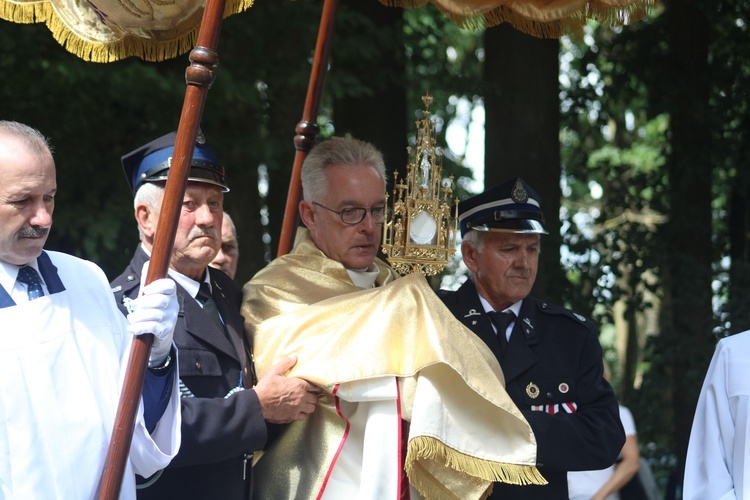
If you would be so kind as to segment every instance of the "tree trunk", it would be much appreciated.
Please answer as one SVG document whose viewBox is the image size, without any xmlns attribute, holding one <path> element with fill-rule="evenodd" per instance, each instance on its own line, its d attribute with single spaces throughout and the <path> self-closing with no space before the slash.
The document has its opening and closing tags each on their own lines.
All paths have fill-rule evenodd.
<svg viewBox="0 0 750 500">
<path fill-rule="evenodd" d="M 711 173 L 710 150 L 711 138 L 707 120 L 709 87 L 708 62 L 709 27 L 706 16 L 691 2 L 675 2 L 671 0 L 666 2 L 671 61 L 674 66 L 673 87 L 669 102 L 672 134 L 671 138 L 672 154 L 668 161 L 671 213 L 666 230 L 668 255 L 667 290 L 668 301 L 664 311 L 667 325 L 661 330 L 666 337 L 663 345 L 676 347 L 668 356 L 672 380 L 665 381 L 665 387 L 671 387 L 675 450 L 679 458 L 677 477 L 682 478 L 688 441 L 697 398 L 714 343 L 711 333 L 712 319 L 711 259 L 712 251 Z"/>
</svg>

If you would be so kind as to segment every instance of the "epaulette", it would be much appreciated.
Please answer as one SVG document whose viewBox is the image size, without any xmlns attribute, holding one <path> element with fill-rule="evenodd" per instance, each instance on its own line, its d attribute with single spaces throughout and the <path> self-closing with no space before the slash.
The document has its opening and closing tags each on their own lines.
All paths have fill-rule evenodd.
<svg viewBox="0 0 750 500">
<path fill-rule="evenodd" d="M 539 309 L 546 314 L 551 314 L 568 317 L 583 325 L 590 326 L 593 322 L 592 320 L 582 315 L 564 307 L 554 304 L 549 303 L 541 300 L 538 304 Z"/>
</svg>

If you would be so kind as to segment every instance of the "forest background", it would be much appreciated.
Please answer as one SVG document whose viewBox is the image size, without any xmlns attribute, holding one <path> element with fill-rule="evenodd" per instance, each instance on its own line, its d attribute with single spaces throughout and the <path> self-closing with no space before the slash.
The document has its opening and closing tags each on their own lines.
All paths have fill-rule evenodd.
<svg viewBox="0 0 750 500">
<path fill-rule="evenodd" d="M 717 338 L 750 328 L 750 37 L 750 2 L 737 0 L 662 0 L 648 18 L 617 30 L 591 23 L 583 32 L 550 41 L 531 37 L 505 25 L 483 30 L 461 30 L 430 6 L 405 10 L 385 7 L 374 0 L 341 1 L 319 123 L 322 138 L 347 133 L 376 144 L 384 153 L 389 169 L 404 172 L 408 147 L 427 92 L 435 98 L 430 110 L 438 121 L 439 143 L 446 146 L 446 129 L 469 131 L 484 121 L 484 184 L 488 187 L 520 174 L 540 192 L 548 220 L 535 295 L 563 304 L 600 322 L 606 357 L 614 367 L 613 383 L 620 399 L 635 415 L 641 448 L 667 498 L 679 498 L 682 468 L 698 393 Z M 59 188 L 53 229 L 47 247 L 94 260 L 113 278 L 125 268 L 138 241 L 131 196 L 119 160 L 121 155 L 176 128 L 185 92 L 186 55 L 158 64 L 132 58 L 109 64 L 86 63 L 63 50 L 42 25 L 19 25 L 0 21 L 0 118 L 21 121 L 41 130 L 55 146 Z M 224 204 L 238 226 L 241 255 L 237 282 L 243 284 L 275 255 L 294 153 L 293 131 L 301 116 L 322 5 L 322 0 L 257 1 L 252 9 L 224 20 L 219 46 L 218 78 L 208 95 L 201 128 L 226 168 L 231 189 Z M 473 183 L 464 145 L 445 150 L 445 175 L 453 175 L 459 198 L 471 195 Z M 452 265 L 442 285 L 451 286 Z"/>
</svg>

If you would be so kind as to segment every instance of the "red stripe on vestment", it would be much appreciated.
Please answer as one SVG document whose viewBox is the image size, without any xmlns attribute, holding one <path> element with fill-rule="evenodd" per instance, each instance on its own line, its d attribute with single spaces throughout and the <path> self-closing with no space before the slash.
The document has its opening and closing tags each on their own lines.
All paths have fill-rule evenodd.
<svg viewBox="0 0 750 500">
<path fill-rule="evenodd" d="M 336 384 L 332 392 L 332 396 L 334 397 L 335 406 L 337 413 L 346 423 L 345 431 L 341 439 L 337 450 L 324 478 L 323 483 L 316 497 L 317 500 L 320 500 L 324 492 L 333 469 L 342 450 L 350 429 L 350 422 L 343 414 L 340 407 L 340 400 L 336 395 L 339 388 L 339 384 Z"/>
</svg>

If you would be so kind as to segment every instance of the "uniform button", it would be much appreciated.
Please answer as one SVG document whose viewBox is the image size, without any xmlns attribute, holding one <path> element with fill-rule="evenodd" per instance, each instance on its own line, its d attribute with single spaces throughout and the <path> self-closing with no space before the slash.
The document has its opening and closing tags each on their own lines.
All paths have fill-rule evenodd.
<svg viewBox="0 0 750 500">
<path fill-rule="evenodd" d="M 548 392 L 547 391 L 546 396 L 548 399 L 552 399 L 553 398 L 553 394 L 550 392 Z"/>
<path fill-rule="evenodd" d="M 134 281 L 135 278 L 134 275 L 128 275 L 126 279 L 128 280 L 126 281 Z"/>
<path fill-rule="evenodd" d="M 201 366 L 200 362 L 196 362 L 195 367 L 196 365 L 196 369 L 201 370 Z"/>
</svg>

